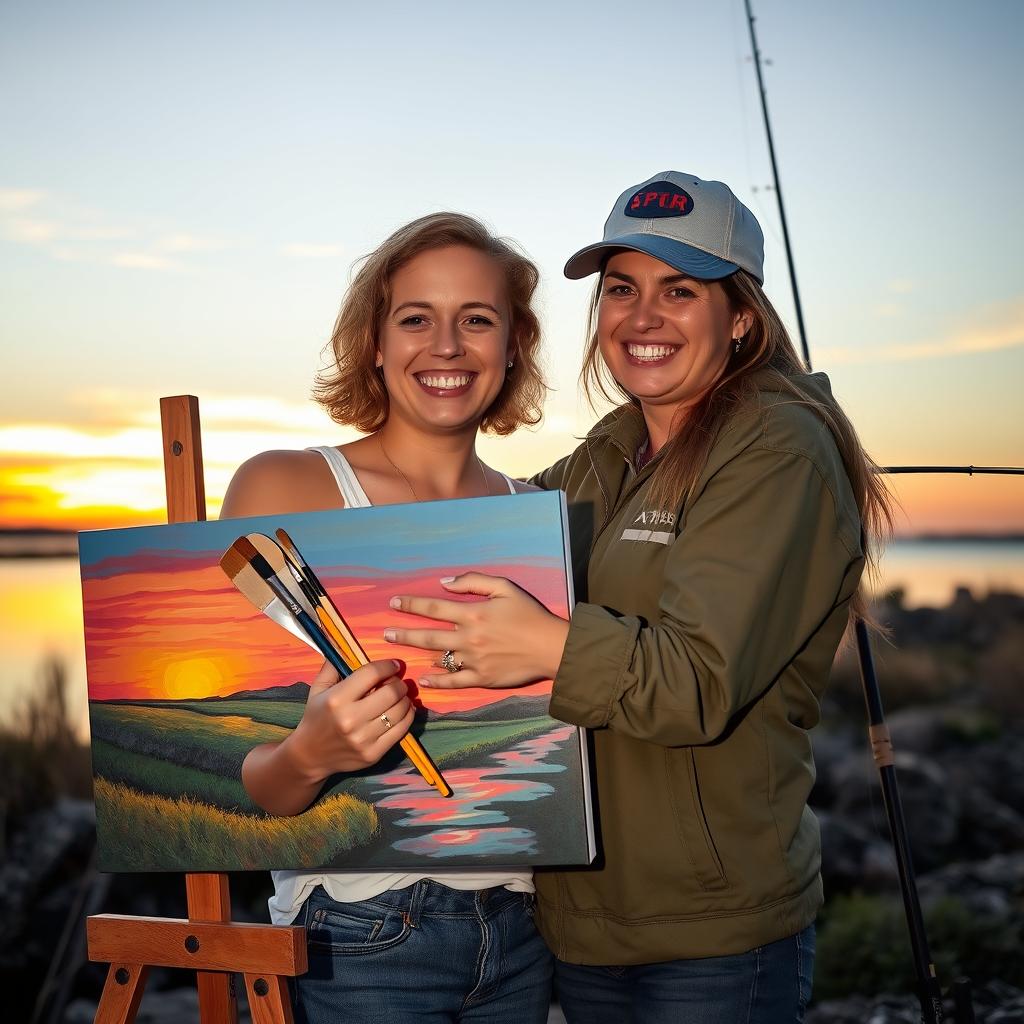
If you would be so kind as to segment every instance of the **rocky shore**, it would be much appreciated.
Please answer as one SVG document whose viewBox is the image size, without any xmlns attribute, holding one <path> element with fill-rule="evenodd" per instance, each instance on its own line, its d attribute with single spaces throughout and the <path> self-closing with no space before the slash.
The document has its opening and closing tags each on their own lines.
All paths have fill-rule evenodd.
<svg viewBox="0 0 1024 1024">
<path fill-rule="evenodd" d="M 896 754 L 897 774 L 932 954 L 944 989 L 960 976 L 972 978 L 975 1019 L 982 1024 L 1024 1023 L 1024 596 L 997 593 L 977 600 L 963 590 L 947 608 L 906 610 L 896 594 L 876 609 L 891 632 L 891 642 L 875 642 L 878 672 Z M 0 737 L 0 774 L 14 790 L 5 794 L 0 873 L 0 974 L 8 994 L 5 1020 L 55 1024 L 91 1021 L 106 971 L 84 961 L 83 915 L 100 912 L 186 917 L 182 876 L 106 876 L 93 870 L 94 820 L 91 802 L 67 794 L 75 789 L 50 781 L 32 793 L 31 756 L 9 737 Z M 826 905 L 819 923 L 814 999 L 807 1024 L 894 1024 L 919 1020 L 907 932 L 883 802 L 866 735 L 863 699 L 855 659 L 848 653 L 839 659 L 814 742 L 819 777 L 811 801 L 821 824 Z M 188 974 L 156 970 L 151 975 L 138 1020 L 154 1023 L 198 1019 Z M 232 875 L 233 918 L 263 921 L 270 880 L 258 873 Z M 72 755 L 51 750 L 38 764 Z"/>
</svg>

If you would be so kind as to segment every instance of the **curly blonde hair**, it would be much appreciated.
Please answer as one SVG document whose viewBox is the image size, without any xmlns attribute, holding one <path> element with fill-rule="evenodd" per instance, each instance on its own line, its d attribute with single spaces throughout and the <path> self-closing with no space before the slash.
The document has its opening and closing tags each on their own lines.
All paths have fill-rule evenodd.
<svg viewBox="0 0 1024 1024">
<path fill-rule="evenodd" d="M 515 360 L 496 399 L 485 413 L 480 425 L 482 431 L 505 436 L 524 424 L 534 425 L 541 420 L 541 405 L 547 389 L 538 364 L 541 328 L 531 304 L 540 277 L 536 266 L 508 240 L 493 236 L 481 222 L 467 215 L 447 212 L 426 215 L 401 227 L 362 260 L 343 301 L 329 344 L 334 364 L 318 373 L 312 395 L 337 423 L 370 433 L 380 428 L 389 416 L 389 397 L 382 377 L 375 365 L 380 328 L 391 301 L 391 276 L 417 255 L 430 250 L 456 245 L 467 246 L 494 258 L 503 270 L 511 314 L 509 349 Z"/>
</svg>

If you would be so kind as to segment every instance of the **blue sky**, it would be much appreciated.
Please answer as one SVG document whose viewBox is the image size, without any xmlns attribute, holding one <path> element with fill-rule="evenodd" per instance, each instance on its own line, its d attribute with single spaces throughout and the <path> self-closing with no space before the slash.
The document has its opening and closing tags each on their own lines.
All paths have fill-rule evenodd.
<svg viewBox="0 0 1024 1024">
<path fill-rule="evenodd" d="M 105 563 L 143 556 L 180 558 L 193 563 L 196 555 L 207 555 L 215 562 L 237 537 L 259 532 L 273 538 L 278 527 L 286 528 L 308 563 L 320 574 L 334 567 L 357 564 L 369 576 L 379 571 L 413 573 L 431 566 L 451 567 L 454 571 L 492 559 L 561 569 L 568 557 L 562 537 L 563 497 L 556 491 L 479 498 L 472 501 L 438 501 L 397 505 L 392 507 L 252 517 L 201 523 L 192 522 L 110 530 L 85 531 L 80 538 L 80 563 L 90 577 L 103 577 L 123 570 L 123 563 L 112 567 Z M 425 547 L 423 535 L 432 537 Z"/>
<path fill-rule="evenodd" d="M 591 419 L 575 388 L 589 284 L 561 280 L 561 265 L 574 249 L 597 239 L 612 201 L 625 188 L 668 166 L 727 181 L 760 218 L 767 238 L 767 288 L 789 324 L 794 324 L 786 270 L 742 2 L 649 6 L 591 3 L 456 4 L 8 3 L 0 9 L 0 367 L 4 382 L 0 448 L 10 466 L 83 445 L 97 459 L 104 437 L 143 464 L 133 431 L 149 432 L 159 395 L 198 392 L 224 445 L 210 447 L 209 490 L 222 489 L 233 465 L 255 450 L 345 439 L 304 403 L 353 261 L 413 216 L 448 208 L 471 212 L 521 243 L 545 274 L 541 298 L 553 391 L 544 433 L 487 443 L 484 457 L 513 473 L 539 468 L 564 451 Z M 781 174 L 814 365 L 827 371 L 874 455 L 882 462 L 1024 463 L 1024 430 L 1016 395 L 1024 366 L 1024 299 L 1017 248 L 1024 226 L 1018 186 L 1024 151 L 1019 112 L 1024 6 L 1016 2 L 833 3 L 762 0 L 755 7 Z M 80 486 L 83 494 L 120 487 L 111 471 Z"/>
</svg>

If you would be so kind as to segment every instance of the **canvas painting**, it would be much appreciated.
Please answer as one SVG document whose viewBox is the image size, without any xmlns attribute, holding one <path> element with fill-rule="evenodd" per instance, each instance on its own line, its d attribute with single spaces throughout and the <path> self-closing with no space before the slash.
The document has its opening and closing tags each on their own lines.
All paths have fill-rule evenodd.
<svg viewBox="0 0 1024 1024">
<path fill-rule="evenodd" d="M 100 867 L 108 871 L 208 871 L 321 868 L 407 870 L 590 863 L 594 844 L 583 732 L 547 716 L 550 680 L 511 690 L 419 690 L 413 733 L 440 769 L 453 793 L 446 797 L 427 785 L 398 745 L 372 769 L 332 777 L 307 811 L 290 817 L 266 814 L 249 799 L 239 776 L 243 758 L 257 744 L 281 740 L 300 721 L 309 684 L 324 659 L 248 602 L 220 568 L 222 554 L 242 535 L 286 530 L 370 658 L 403 657 L 413 680 L 430 666 L 430 655 L 385 643 L 381 633 L 397 619 L 387 602 L 396 593 L 446 597 L 439 577 L 474 570 L 509 577 L 556 613 L 567 617 L 573 602 L 564 494 L 537 493 L 81 533 L 80 554 Z"/>
</svg>

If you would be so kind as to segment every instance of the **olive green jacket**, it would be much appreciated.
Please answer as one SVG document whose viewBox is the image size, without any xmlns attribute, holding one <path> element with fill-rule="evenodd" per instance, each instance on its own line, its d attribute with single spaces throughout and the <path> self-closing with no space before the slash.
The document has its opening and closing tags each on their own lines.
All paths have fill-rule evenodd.
<svg viewBox="0 0 1024 1024">
<path fill-rule="evenodd" d="M 656 459 L 636 475 L 631 462 L 647 431 L 637 410 L 625 406 L 601 420 L 578 449 L 532 481 L 568 493 L 577 601 L 550 705 L 553 717 L 591 729 L 600 853 L 589 868 L 537 872 L 538 924 L 557 956 L 575 963 L 621 965 L 739 953 L 795 933 L 811 923 L 821 903 L 819 826 L 806 804 L 815 776 L 808 730 L 819 720 L 819 703 L 862 571 L 861 520 L 833 435 L 813 408 L 763 389 L 737 408 L 717 440 L 689 503 L 653 508 L 647 497 Z M 825 375 L 804 378 L 823 403 L 835 406 Z"/>
</svg>

